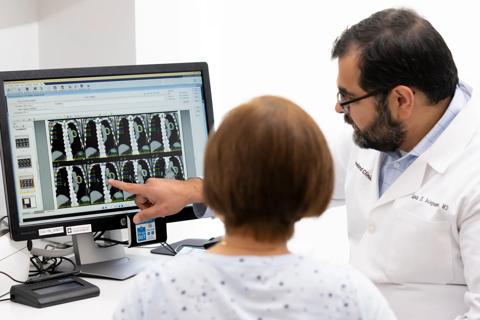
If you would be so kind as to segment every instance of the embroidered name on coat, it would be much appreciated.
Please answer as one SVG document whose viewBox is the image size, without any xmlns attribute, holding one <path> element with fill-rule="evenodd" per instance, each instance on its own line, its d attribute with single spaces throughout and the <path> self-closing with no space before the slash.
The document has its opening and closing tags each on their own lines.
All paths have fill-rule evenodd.
<svg viewBox="0 0 480 320">
<path fill-rule="evenodd" d="M 357 162 L 355 162 L 356 167 L 359 169 L 361 173 L 371 181 L 372 179 L 371 174 L 365 169 Z"/>
</svg>

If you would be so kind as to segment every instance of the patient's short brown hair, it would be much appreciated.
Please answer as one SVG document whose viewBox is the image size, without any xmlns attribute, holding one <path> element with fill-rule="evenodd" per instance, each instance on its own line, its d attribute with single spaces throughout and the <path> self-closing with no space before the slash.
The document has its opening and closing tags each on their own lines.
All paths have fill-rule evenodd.
<svg viewBox="0 0 480 320">
<path fill-rule="evenodd" d="M 313 119 L 301 108 L 287 99 L 271 96 L 262 96 L 243 104 L 229 112 L 217 130 L 210 136 L 205 155 L 204 186 L 203 192 L 207 204 L 214 210 L 223 216 L 227 232 L 232 231 L 246 232 L 252 235 L 259 241 L 286 241 L 292 236 L 294 223 L 304 217 L 321 215 L 329 203 L 333 188 L 333 166 L 331 156 L 323 134 Z"/>
</svg>

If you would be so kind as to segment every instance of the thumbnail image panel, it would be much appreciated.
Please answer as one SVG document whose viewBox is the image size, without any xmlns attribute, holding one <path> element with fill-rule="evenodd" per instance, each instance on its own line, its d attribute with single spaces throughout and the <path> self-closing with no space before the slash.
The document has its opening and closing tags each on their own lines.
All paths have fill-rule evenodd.
<svg viewBox="0 0 480 320">
<path fill-rule="evenodd" d="M 66 123 L 67 133 L 67 138 L 68 140 L 67 144 L 71 150 L 72 158 L 75 159 L 85 159 L 85 153 L 84 144 L 82 140 L 83 136 L 83 130 L 81 122 L 74 120 L 70 120 Z"/>
<path fill-rule="evenodd" d="M 168 156 L 170 157 L 154 158 L 151 161 L 153 169 L 153 176 L 157 178 L 166 178 L 171 179 L 184 180 L 185 178 L 183 166 L 182 157 L 178 156 Z"/>
<path fill-rule="evenodd" d="M 106 179 L 112 179 L 119 180 L 120 178 L 119 173 L 120 171 L 118 167 L 117 163 L 110 162 L 105 164 L 105 175 Z M 123 192 L 119 189 L 106 184 L 106 186 L 110 196 L 110 199 L 114 202 L 122 201 L 124 200 L 124 196 Z"/>
<path fill-rule="evenodd" d="M 185 179 L 184 175 L 184 171 L 181 157 L 177 156 L 170 156 L 166 161 L 165 178 L 172 179 L 183 180 Z"/>
<path fill-rule="evenodd" d="M 85 135 L 85 150 L 86 158 L 94 158 L 100 156 L 100 151 L 98 142 L 97 129 L 97 124 L 95 119 L 91 118 L 86 118 L 88 119 L 83 119 L 83 124 Z"/>
<path fill-rule="evenodd" d="M 154 158 L 156 159 L 152 159 L 153 165 L 153 176 L 156 178 L 161 178 L 165 177 L 165 171 L 166 167 L 164 158 Z"/>
<path fill-rule="evenodd" d="M 104 179 L 102 173 L 101 164 L 94 164 L 89 166 L 88 165 L 89 179 L 89 192 L 90 200 L 91 204 L 98 204 L 105 203 L 105 198 L 104 194 L 105 190 L 105 184 Z"/>
<path fill-rule="evenodd" d="M 148 114 L 149 118 L 148 125 L 149 123 L 150 148 L 151 152 L 181 150 L 181 141 L 179 127 L 179 112 L 165 112 L 163 113 Z"/>
<path fill-rule="evenodd" d="M 81 206 L 90 205 L 91 202 L 87 176 L 86 171 L 87 173 L 87 167 L 84 165 L 76 165 L 72 167 L 72 182 L 73 190 L 76 196 L 77 203 Z"/>
<path fill-rule="evenodd" d="M 29 138 L 28 136 L 16 136 L 15 139 L 15 144 L 17 149 L 29 148 L 30 147 Z"/>
<path fill-rule="evenodd" d="M 99 120 L 100 124 L 101 138 L 102 143 L 105 150 L 105 154 L 107 157 L 114 156 L 118 156 L 118 151 L 116 139 L 114 134 L 115 126 L 114 128 L 115 121 L 113 117 L 109 117 L 107 118 L 103 118 Z"/>
<path fill-rule="evenodd" d="M 136 172 L 135 165 L 133 161 L 125 161 L 121 163 L 121 180 L 125 182 L 132 183 L 137 183 L 136 176 Z M 124 200 L 133 200 L 135 197 L 135 195 L 129 193 L 124 191 Z"/>
<path fill-rule="evenodd" d="M 130 131 L 130 123 L 128 117 L 129 116 L 124 116 L 120 117 L 116 117 L 117 119 L 116 123 L 117 125 L 117 132 L 118 150 L 118 154 L 121 155 L 127 155 L 132 154 L 131 134 Z"/>
<path fill-rule="evenodd" d="M 151 171 L 150 166 L 147 160 L 143 159 L 137 161 L 137 182 L 141 184 L 145 183 L 147 179 L 151 177 Z"/>
<path fill-rule="evenodd" d="M 152 114 L 154 115 L 150 115 L 149 125 L 150 139 L 150 148 L 152 152 L 156 152 L 163 151 L 164 149 L 164 130 L 162 130 L 162 124 L 161 115 L 159 114 Z"/>
<path fill-rule="evenodd" d="M 147 135 L 147 128 L 146 126 L 147 122 L 146 115 L 138 115 L 133 117 L 133 125 L 135 136 L 135 141 L 137 145 L 138 152 L 142 154 L 149 153 L 150 153 L 149 138 Z"/>
<path fill-rule="evenodd" d="M 72 202 L 71 203 L 70 189 L 70 185 L 68 172 L 66 167 L 58 167 L 55 172 L 55 180 L 56 196 L 57 208 L 63 208 L 70 207 Z"/>
<path fill-rule="evenodd" d="M 63 122 L 49 122 L 49 132 L 51 149 L 52 159 L 54 161 L 59 161 L 66 160 L 66 154 L 64 136 Z"/>
<path fill-rule="evenodd" d="M 176 150 L 181 149 L 181 144 L 179 128 L 178 119 L 178 112 L 173 112 L 171 113 L 166 113 L 165 116 L 165 124 L 166 136 L 168 140 L 168 144 L 170 149 L 172 150 Z"/>
<path fill-rule="evenodd" d="M 81 121 L 75 120 L 60 120 L 56 121 L 49 121 L 49 136 L 51 148 L 52 161 L 60 161 L 81 159 L 85 159 L 85 152 L 83 138 L 83 129 Z"/>
</svg>

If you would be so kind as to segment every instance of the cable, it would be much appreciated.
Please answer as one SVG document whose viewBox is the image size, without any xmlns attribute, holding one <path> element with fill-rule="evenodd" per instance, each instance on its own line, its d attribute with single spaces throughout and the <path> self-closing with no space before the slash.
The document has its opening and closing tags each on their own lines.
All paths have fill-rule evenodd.
<svg viewBox="0 0 480 320">
<path fill-rule="evenodd" d="M 30 278 L 25 282 L 30 284 L 52 279 L 59 278 L 72 275 L 76 275 L 80 273 L 80 270 L 76 264 L 70 259 L 65 257 L 45 258 L 41 259 L 37 255 L 31 258 L 32 265 L 33 264 L 37 270 L 36 272 L 30 272 Z M 66 272 L 55 273 L 55 269 L 61 264 L 63 260 L 67 260 L 73 267 L 72 271 Z M 44 264 L 50 263 L 48 262 L 52 262 L 46 267 L 44 267 Z M 32 276 L 39 276 L 33 279 Z M 43 274 L 47 274 L 46 276 L 42 276 Z"/>
<path fill-rule="evenodd" d="M 0 294 L 0 298 L 1 298 L 5 296 L 11 292 L 9 291 L 5 293 L 1 295 Z M 7 299 L 0 299 L 0 302 L 5 301 L 10 301 L 10 298 L 5 298 Z"/>
<path fill-rule="evenodd" d="M 12 280 L 13 281 L 19 283 L 24 283 L 24 281 L 21 281 L 14 278 L 8 274 L 2 271 L 0 271 L 0 274 L 2 274 L 6 276 Z"/>
<path fill-rule="evenodd" d="M 61 260 L 65 260 L 71 263 L 73 267 L 72 273 L 73 272 L 78 274 L 80 272 L 78 267 L 77 264 L 70 259 L 65 257 L 61 257 Z"/>
<path fill-rule="evenodd" d="M 96 232 L 94 235 L 94 240 L 98 240 L 104 235 L 105 231 L 100 231 L 102 232 Z"/>
<path fill-rule="evenodd" d="M 80 270 L 75 263 L 71 260 L 67 258 L 64 257 L 62 258 L 70 262 L 74 267 L 72 271 L 68 272 L 53 273 L 49 273 L 45 276 L 40 276 L 36 278 L 32 278 L 28 279 L 26 283 L 31 284 L 53 279 L 67 277 L 65 276 L 78 275 L 80 272 Z M 60 264 L 58 262 L 57 266 Z M 54 270 L 55 269 L 51 270 L 54 271 Z"/>
<path fill-rule="evenodd" d="M 33 246 L 30 250 L 31 254 L 35 256 L 49 257 L 53 258 L 54 257 L 61 257 L 69 255 L 74 253 L 73 247 L 65 249 L 48 250 L 37 248 L 33 248 Z"/>
<path fill-rule="evenodd" d="M 47 243 L 47 245 L 43 248 L 46 249 L 48 248 L 46 247 L 51 247 L 55 249 L 64 249 L 71 248 L 72 246 L 71 242 L 66 242 L 64 243 L 46 239 L 42 239 L 42 241 Z"/>
<path fill-rule="evenodd" d="M 31 263 L 36 269 L 36 271 L 30 271 L 31 276 L 32 275 L 37 275 L 39 274 L 48 272 L 49 273 L 54 272 L 57 267 L 65 260 L 72 264 L 73 268 L 71 272 L 75 272 L 77 267 L 77 265 L 70 259 L 66 257 L 53 257 L 55 258 L 48 257 L 44 257 L 41 260 L 39 256 L 34 256 L 30 258 Z M 44 266 L 47 265 L 46 267 Z"/>
<path fill-rule="evenodd" d="M 113 244 L 111 245 L 102 245 L 96 244 L 99 246 L 104 248 L 106 247 L 110 247 L 112 246 L 121 244 L 122 245 L 128 245 L 128 241 L 120 241 L 112 239 L 99 237 L 94 240 L 96 241 L 100 241 L 109 242 Z"/>
<path fill-rule="evenodd" d="M 0 236 L 2 236 L 8 233 L 9 231 L 9 226 L 7 220 L 7 216 L 3 216 L 1 217 L 0 218 Z M 7 228 L 2 230 L 1 225 L 2 227 L 2 224 L 6 226 Z"/>
</svg>

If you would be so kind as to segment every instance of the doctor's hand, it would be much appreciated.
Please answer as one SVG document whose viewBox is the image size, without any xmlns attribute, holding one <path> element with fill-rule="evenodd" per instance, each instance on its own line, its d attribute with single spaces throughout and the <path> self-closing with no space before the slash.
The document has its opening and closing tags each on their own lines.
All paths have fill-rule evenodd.
<svg viewBox="0 0 480 320">
<path fill-rule="evenodd" d="M 135 200 L 136 205 L 141 209 L 133 218 L 135 224 L 143 221 L 158 217 L 164 217 L 178 213 L 182 208 L 189 204 L 193 203 L 202 202 L 202 187 L 203 183 L 201 179 L 177 180 L 169 179 L 149 178 L 145 184 L 128 183 L 117 180 L 109 179 L 107 184 L 119 189 L 136 195 Z"/>
</svg>

